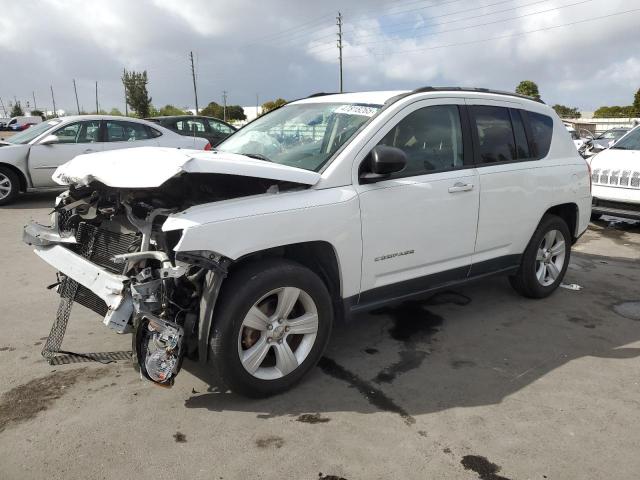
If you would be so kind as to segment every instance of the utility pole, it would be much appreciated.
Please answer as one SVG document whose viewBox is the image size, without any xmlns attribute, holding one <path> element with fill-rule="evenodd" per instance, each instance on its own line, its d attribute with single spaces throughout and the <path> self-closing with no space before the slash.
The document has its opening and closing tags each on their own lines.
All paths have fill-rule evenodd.
<svg viewBox="0 0 640 480">
<path fill-rule="evenodd" d="M 341 94 L 343 91 L 343 57 L 342 52 L 343 48 L 342 39 L 343 41 L 342 30 L 343 21 L 342 17 L 341 12 L 338 12 L 337 21 L 338 30 L 337 37 L 338 37 L 337 44 L 338 49 L 339 53 L 339 90 Z"/>
<path fill-rule="evenodd" d="M 3 102 L 1 98 L 0 99 L 0 106 L 1 106 L 4 113 L 5 117 L 7 117 L 7 112 Z"/>
<path fill-rule="evenodd" d="M 80 115 L 80 108 L 79 104 L 77 91 L 75 79 L 73 79 L 73 83 L 74 89 L 78 115 Z"/>
<path fill-rule="evenodd" d="M 256 119 L 259 115 L 259 96 L 260 95 L 256 94 Z"/>
<path fill-rule="evenodd" d="M 98 93 L 98 83 L 96 80 L 95 85 L 95 91 L 96 109 L 96 115 L 100 114 L 99 113 Z"/>
<path fill-rule="evenodd" d="M 196 78 L 194 64 L 193 56 L 193 52 L 191 51 L 190 53 L 191 69 L 193 84 L 195 100 L 195 113 L 197 116 L 199 112 L 198 103 L 197 91 L 196 82 Z"/>
<path fill-rule="evenodd" d="M 227 90 L 223 91 L 223 120 L 226 121 L 226 115 L 227 97 Z"/>
<path fill-rule="evenodd" d="M 58 117 L 55 103 L 54 92 L 52 86 L 50 86 L 51 90 L 52 99 L 53 107 L 53 113 L 54 117 Z"/>
<path fill-rule="evenodd" d="M 125 104 L 125 116 L 128 116 L 128 111 L 127 94 L 127 90 L 125 81 L 126 75 L 126 69 L 127 68 L 123 69 L 123 80 Z"/>
</svg>

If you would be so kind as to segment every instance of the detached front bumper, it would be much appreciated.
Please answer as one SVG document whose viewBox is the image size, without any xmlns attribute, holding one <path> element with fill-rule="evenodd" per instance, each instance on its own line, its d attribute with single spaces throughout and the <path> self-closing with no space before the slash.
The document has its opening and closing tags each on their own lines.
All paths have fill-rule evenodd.
<svg viewBox="0 0 640 480">
<path fill-rule="evenodd" d="M 55 224 L 49 228 L 35 223 L 31 223 L 24 228 L 23 235 L 24 242 L 34 247 L 34 252 L 42 259 L 64 275 L 91 291 L 106 303 L 107 311 L 103 323 L 119 333 L 127 333 L 130 329 L 130 319 L 134 310 L 133 302 L 128 286 L 130 280 L 126 276 L 111 272 L 101 267 L 72 251 L 67 247 L 77 243 L 75 237 L 61 234 Z"/>
</svg>

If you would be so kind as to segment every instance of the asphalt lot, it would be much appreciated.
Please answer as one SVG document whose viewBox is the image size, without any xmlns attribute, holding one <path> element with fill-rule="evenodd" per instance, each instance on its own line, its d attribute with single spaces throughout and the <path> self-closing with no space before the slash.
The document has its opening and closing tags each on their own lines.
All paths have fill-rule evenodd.
<svg viewBox="0 0 640 480">
<path fill-rule="evenodd" d="M 640 303 L 640 229 L 639 225 L 592 225 L 575 249 L 565 283 L 581 285 L 581 290 L 561 289 L 544 301 L 524 300 L 511 290 L 506 279 L 496 278 L 441 294 L 425 302 L 363 316 L 348 325 L 336 328 L 324 360 L 298 388 L 284 395 L 260 401 L 244 399 L 208 385 L 206 372 L 187 362 L 173 389 L 163 389 L 141 380 L 126 360 L 111 364 L 83 363 L 50 367 L 39 355 L 58 304 L 56 294 L 44 288 L 55 281 L 54 272 L 21 243 L 21 226 L 31 218 L 45 222 L 54 194 L 32 194 L 0 212 L 3 275 L 0 279 L 0 373 L 0 479 L 60 478 L 107 479 L 131 478 L 252 479 L 511 479 L 636 479 L 640 470 Z M 130 337 L 111 334 L 93 313 L 76 306 L 63 347 L 76 352 L 117 352 L 130 350 Z"/>
</svg>

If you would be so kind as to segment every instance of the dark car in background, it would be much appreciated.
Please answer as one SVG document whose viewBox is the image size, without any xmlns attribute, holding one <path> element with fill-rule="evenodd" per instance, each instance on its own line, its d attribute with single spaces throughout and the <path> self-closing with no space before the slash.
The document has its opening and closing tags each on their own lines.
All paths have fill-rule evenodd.
<svg viewBox="0 0 640 480">
<path fill-rule="evenodd" d="M 238 129 L 221 120 L 213 117 L 185 115 L 179 115 L 177 116 L 163 116 L 146 119 L 185 136 L 195 136 L 205 138 L 215 147 Z"/>
</svg>

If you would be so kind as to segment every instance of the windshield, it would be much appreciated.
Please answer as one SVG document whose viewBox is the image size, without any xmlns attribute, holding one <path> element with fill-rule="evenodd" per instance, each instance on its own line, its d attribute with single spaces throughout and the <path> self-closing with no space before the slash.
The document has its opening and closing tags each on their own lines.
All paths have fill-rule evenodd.
<svg viewBox="0 0 640 480">
<path fill-rule="evenodd" d="M 58 124 L 63 120 L 60 119 L 51 119 L 29 128 L 5 140 L 7 143 L 16 144 L 26 144 L 40 135 L 53 127 Z"/>
<path fill-rule="evenodd" d="M 332 156 L 364 123 L 381 109 L 381 105 L 348 104 L 344 103 L 307 103 L 287 105 L 256 120 L 235 133 L 216 148 L 221 151 L 245 155 L 267 161 L 314 171 L 318 171 Z"/>
<path fill-rule="evenodd" d="M 636 128 L 636 129 L 629 133 L 612 147 L 610 147 L 614 149 L 629 150 L 640 150 L 640 128 Z"/>
<path fill-rule="evenodd" d="M 622 137 L 628 131 L 622 130 L 610 130 L 605 132 L 598 137 L 596 138 L 601 139 L 607 139 L 611 140 L 612 139 L 616 140 Z"/>
</svg>

